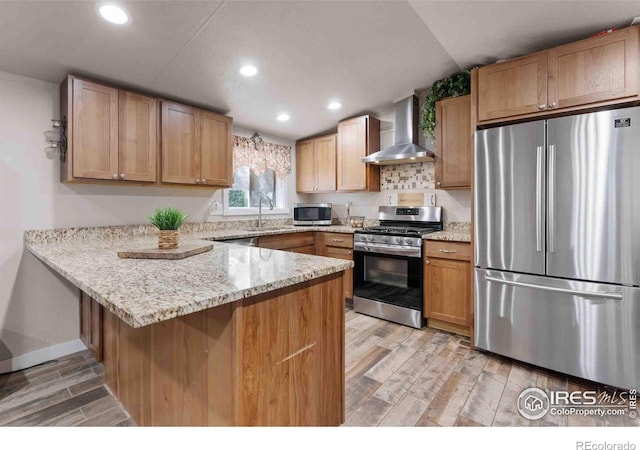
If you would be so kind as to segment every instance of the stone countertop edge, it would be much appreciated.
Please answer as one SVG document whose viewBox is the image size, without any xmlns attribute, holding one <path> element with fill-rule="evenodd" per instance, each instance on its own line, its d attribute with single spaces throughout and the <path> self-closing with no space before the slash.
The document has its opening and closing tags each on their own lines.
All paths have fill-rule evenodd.
<svg viewBox="0 0 640 450">
<path fill-rule="evenodd" d="M 325 267 L 321 269 L 314 268 L 280 279 L 255 285 L 232 292 L 224 292 L 211 298 L 189 301 L 181 300 L 183 303 L 174 307 L 170 307 L 156 310 L 148 314 L 133 314 L 125 308 L 119 307 L 71 273 L 49 259 L 34 247 L 40 245 L 55 246 L 55 243 L 33 244 L 25 243 L 28 250 L 37 258 L 64 278 L 93 298 L 104 307 L 133 328 L 139 328 L 196 312 L 258 295 L 337 273 L 353 268 L 353 261 L 310 255 L 303 255 L 309 257 L 327 259 L 332 259 L 336 262 L 329 267 Z M 280 252 L 276 250 L 269 251 Z"/>
<path fill-rule="evenodd" d="M 120 239 L 134 237 L 148 237 L 156 235 L 156 230 L 149 231 L 151 227 L 143 225 L 125 226 L 87 227 L 25 230 L 24 235 L 25 245 L 32 244 L 51 244 L 74 240 L 84 240 L 89 241 L 97 239 L 101 240 Z M 353 234 L 358 229 L 347 225 L 315 226 L 302 226 L 284 225 L 281 227 L 258 230 L 259 229 L 228 228 L 209 230 L 180 231 L 180 236 L 186 238 L 220 241 L 282 234 L 308 232 L 324 232 Z"/>
<path fill-rule="evenodd" d="M 464 233 L 449 231 L 445 230 L 428 234 L 423 236 L 423 240 L 448 241 L 454 242 L 471 243 L 471 233 Z"/>
</svg>

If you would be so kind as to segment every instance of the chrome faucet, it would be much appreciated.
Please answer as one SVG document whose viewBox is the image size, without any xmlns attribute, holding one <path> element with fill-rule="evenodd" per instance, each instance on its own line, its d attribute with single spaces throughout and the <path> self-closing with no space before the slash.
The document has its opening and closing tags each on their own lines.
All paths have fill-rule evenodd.
<svg viewBox="0 0 640 450">
<path fill-rule="evenodd" d="M 272 202 L 270 198 L 265 195 L 262 195 L 260 199 L 258 209 L 259 209 L 258 220 L 258 229 L 261 229 L 263 224 L 262 213 L 262 201 L 266 199 L 268 202 L 270 211 L 271 209 L 272 211 L 274 207 Z"/>
</svg>

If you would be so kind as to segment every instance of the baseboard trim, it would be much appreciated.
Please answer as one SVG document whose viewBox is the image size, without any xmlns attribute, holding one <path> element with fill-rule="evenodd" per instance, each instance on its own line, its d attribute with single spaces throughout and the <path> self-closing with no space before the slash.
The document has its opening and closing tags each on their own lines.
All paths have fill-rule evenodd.
<svg viewBox="0 0 640 450">
<path fill-rule="evenodd" d="M 0 361 L 0 374 L 12 372 L 25 369 L 58 358 L 83 350 L 87 348 L 79 338 L 75 340 L 66 342 L 41 349 L 5 360 Z"/>
</svg>

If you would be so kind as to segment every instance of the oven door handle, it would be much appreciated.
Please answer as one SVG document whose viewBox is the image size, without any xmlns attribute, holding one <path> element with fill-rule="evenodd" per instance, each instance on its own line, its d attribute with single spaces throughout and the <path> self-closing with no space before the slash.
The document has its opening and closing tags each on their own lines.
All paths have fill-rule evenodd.
<svg viewBox="0 0 640 450">
<path fill-rule="evenodd" d="M 405 247 L 382 244 L 368 244 L 357 242 L 354 245 L 354 251 L 358 251 L 366 253 L 373 253 L 394 255 L 398 256 L 417 257 L 421 257 L 421 247 Z"/>
</svg>

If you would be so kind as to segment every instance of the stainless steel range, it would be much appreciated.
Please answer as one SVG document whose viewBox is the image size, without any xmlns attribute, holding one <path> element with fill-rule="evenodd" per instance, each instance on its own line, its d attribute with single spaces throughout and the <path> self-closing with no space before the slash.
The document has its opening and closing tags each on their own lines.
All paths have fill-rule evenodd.
<svg viewBox="0 0 640 450">
<path fill-rule="evenodd" d="M 442 207 L 390 207 L 378 207 L 380 225 L 356 231 L 354 238 L 354 311 L 421 329 L 423 322 L 423 269 L 422 236 L 443 229 L 442 214 Z"/>
</svg>

